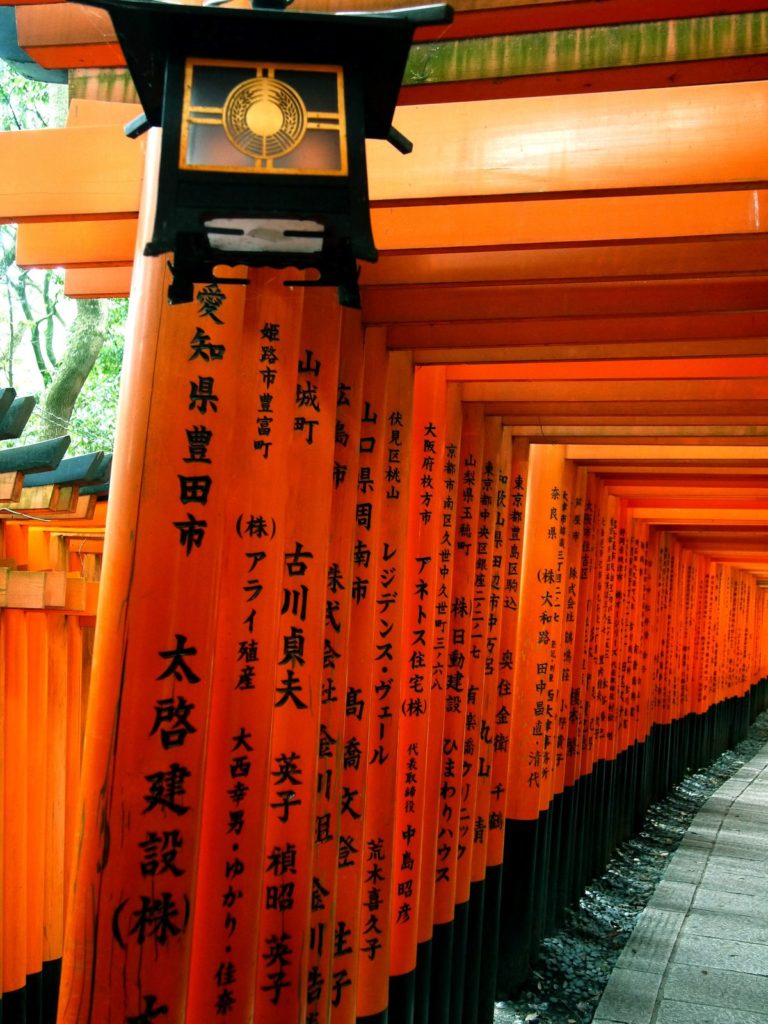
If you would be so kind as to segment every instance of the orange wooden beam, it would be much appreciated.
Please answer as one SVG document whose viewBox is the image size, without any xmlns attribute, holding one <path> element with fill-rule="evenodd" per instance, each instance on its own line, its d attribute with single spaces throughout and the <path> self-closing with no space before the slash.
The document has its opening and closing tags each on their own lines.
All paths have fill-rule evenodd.
<svg viewBox="0 0 768 1024">
<path fill-rule="evenodd" d="M 486 320 L 539 318 L 543 309 L 555 317 L 605 316 L 627 316 L 751 309 L 758 310 L 764 307 L 768 276 L 757 275 L 735 278 L 690 278 L 673 282 L 622 282 L 565 284 L 554 289 L 550 284 L 530 285 L 482 285 L 443 287 L 406 287 L 368 288 L 364 290 L 364 319 L 369 323 L 385 324 L 426 321 L 431 323 L 449 320 L 477 321 Z"/>
<path fill-rule="evenodd" d="M 483 247 L 505 247 L 537 245 L 694 238 L 760 233 L 768 212 L 768 191 L 760 189 L 670 194 L 504 201 L 487 200 L 450 205 L 416 204 L 392 207 L 373 206 L 371 216 L 376 244 L 382 251 L 465 251 Z"/>
<path fill-rule="evenodd" d="M 384 141 L 368 143 L 369 191 L 372 200 L 519 195 L 697 187 L 765 181 L 768 164 L 768 138 L 762 129 L 768 110 L 768 82 L 748 82 L 677 89 L 455 103 L 445 104 L 438 113 L 429 105 L 404 107 L 397 111 L 397 126 L 414 144 L 414 152 L 406 160 Z"/>
<path fill-rule="evenodd" d="M 618 359 L 607 361 L 550 362 L 465 364 L 451 365 L 446 372 L 448 382 L 485 382 L 492 383 L 541 380 L 582 381 L 608 380 L 612 381 L 700 379 L 768 377 L 768 355 L 743 357 L 656 359 Z"/>
<path fill-rule="evenodd" d="M 646 446 L 638 445 L 630 452 L 613 448 L 609 445 L 602 446 L 590 445 L 567 445 L 566 450 L 567 458 L 576 462 L 585 464 L 594 469 L 598 469 L 608 463 L 618 463 L 622 472 L 626 472 L 629 465 L 633 463 L 639 465 L 663 462 L 666 467 L 672 467 L 674 463 L 695 467 L 695 472 L 702 473 L 702 466 L 712 463 L 727 464 L 729 473 L 740 464 L 749 466 L 749 472 L 755 472 L 757 464 L 762 463 L 768 466 L 768 455 L 747 448 L 739 449 L 729 448 L 698 450 L 681 446 L 668 446 L 661 460 L 658 451 Z"/>
<path fill-rule="evenodd" d="M 624 499 L 625 507 L 640 515 L 646 510 L 653 510 L 654 514 L 669 510 L 673 512 L 696 511 L 708 510 L 714 512 L 740 510 L 749 510 L 768 514 L 768 504 L 765 500 L 765 496 L 754 492 L 751 497 L 743 496 L 732 497 L 715 495 L 699 496 L 682 493 L 667 496 L 651 494 L 646 496 L 638 494 Z"/>
<path fill-rule="evenodd" d="M 123 219 L 80 221 L 72 223 L 57 221 L 20 223 L 17 231 L 16 262 L 19 267 L 131 267 L 135 253 L 137 220 L 132 217 Z"/>
<path fill-rule="evenodd" d="M 3 180 L 0 193 L 0 222 L 95 217 L 135 216 L 138 209 L 139 190 L 143 166 L 144 142 L 127 139 L 117 125 L 0 133 L 0 164 L 3 168 Z"/>
<path fill-rule="evenodd" d="M 698 340 L 715 339 L 762 339 L 768 336 L 768 311 L 747 310 L 637 317 L 594 316 L 575 319 L 554 318 L 546 314 L 535 320 L 474 321 L 470 326 L 466 322 L 414 323 L 390 325 L 387 330 L 388 346 L 393 349 L 412 348 L 424 353 L 431 349 L 452 348 L 462 350 L 469 346 L 480 348 L 487 346 L 542 345 L 624 344 L 638 342 L 677 342 L 684 339 Z M 664 354 L 655 349 L 650 355 Z"/>
<path fill-rule="evenodd" d="M 365 286 L 409 284 L 436 284 L 504 282 L 533 283 L 541 281 L 574 281 L 598 278 L 604 280 L 716 275 L 768 271 L 768 237 L 764 235 L 746 235 L 738 238 L 709 240 L 651 242 L 639 244 L 576 246 L 480 251 L 461 253 L 448 252 L 395 254 L 383 253 L 375 264 L 362 264 L 361 283 Z"/>
<path fill-rule="evenodd" d="M 65 271 L 65 277 L 64 289 L 66 295 L 73 298 L 104 298 L 127 297 L 130 291 L 132 272 L 131 267 L 119 267 L 117 268 L 83 269 L 69 269 Z"/>
<path fill-rule="evenodd" d="M 594 246 L 486 251 L 459 254 L 433 253 L 384 254 L 376 264 L 362 263 L 360 283 L 392 286 L 406 284 L 448 284 L 457 281 L 526 283 L 608 281 L 661 278 L 728 274 L 741 275 L 768 272 L 768 236 L 758 235 L 734 239 L 637 245 Z M 130 218 L 87 221 L 21 222 L 17 238 L 17 264 L 31 267 L 128 265 L 134 260 L 136 219 Z M 519 351 L 496 355 L 495 360 L 531 358 Z M 763 351 L 763 340 L 751 340 L 755 352 Z M 424 361 L 456 361 L 448 355 Z M 545 358 L 563 358 L 553 350 Z M 417 329 L 414 344 L 422 343 Z M 542 331 L 542 342 L 551 335 Z M 484 361 L 494 361 L 494 356 L 487 356 Z M 668 351 L 665 345 L 657 354 Z M 728 338 L 727 345 L 736 343 Z"/>
<path fill-rule="evenodd" d="M 768 508 L 759 509 L 737 508 L 722 510 L 703 508 L 681 508 L 675 509 L 646 507 L 638 509 L 627 509 L 627 513 L 630 518 L 641 520 L 657 526 L 673 526 L 681 522 L 711 525 L 726 524 L 737 522 L 745 525 L 768 526 Z"/>
<path fill-rule="evenodd" d="M 752 499 L 757 493 L 764 497 L 768 490 L 768 477 L 764 476 L 742 477 L 729 477 L 725 468 L 722 473 L 701 477 L 689 477 L 670 480 L 660 480 L 655 475 L 641 476 L 602 476 L 605 486 L 611 493 L 623 497 L 632 497 L 638 494 L 646 496 L 666 497 L 677 495 L 696 498 L 714 496 Z"/>
<path fill-rule="evenodd" d="M 415 364 L 436 364 L 456 365 L 470 361 L 475 364 L 480 363 L 513 362 L 518 363 L 636 359 L 650 360 L 660 357 L 684 359 L 696 356 L 705 357 L 724 357 L 762 355 L 768 346 L 765 338 L 653 342 L 637 341 L 563 345 L 508 345 L 495 347 L 483 346 L 467 343 L 464 349 L 452 348 L 414 349 Z M 508 328 L 512 334 L 515 328 L 510 324 Z"/>
<path fill-rule="evenodd" d="M 121 129 L 134 118 L 142 112 L 141 104 L 135 103 L 123 102 L 115 100 L 97 100 L 82 98 L 74 98 L 70 102 L 67 118 L 67 127 L 78 127 L 112 125 L 116 125 Z"/>
<path fill-rule="evenodd" d="M 705 417 L 709 414 L 738 415 L 740 411 L 746 415 L 768 417 L 768 401 L 752 401 L 747 403 L 737 400 L 713 402 L 711 398 L 683 401 L 673 401 L 668 398 L 640 401 L 627 399 L 573 402 L 564 407 L 562 398 L 556 400 L 542 399 L 535 401 L 508 400 L 489 403 L 488 414 L 507 416 L 529 416 L 532 423 L 538 415 L 562 417 L 601 415 L 612 419 L 628 413 L 655 418 L 659 424 L 664 424 L 666 415 L 686 415 Z"/>
<path fill-rule="evenodd" d="M 757 433 L 750 433 L 740 428 L 709 429 L 705 427 L 668 428 L 656 426 L 631 430 L 619 426 L 611 427 L 587 426 L 575 427 L 571 425 L 547 426 L 533 422 L 528 425 L 510 427 L 514 437 L 529 438 L 532 442 L 564 443 L 606 443 L 632 445 L 639 443 L 662 445 L 677 443 L 708 445 L 768 445 L 768 427 Z M 506 421 L 506 417 L 502 417 L 506 426 L 511 426 Z"/>
<path fill-rule="evenodd" d="M 676 429 L 691 427 L 748 427 L 753 426 L 763 428 L 767 425 L 762 415 L 746 414 L 725 416 L 715 413 L 704 415 L 679 415 L 674 412 L 667 412 L 661 424 L 649 416 L 626 415 L 612 416 L 596 414 L 588 415 L 572 413 L 569 408 L 566 422 L 564 414 L 539 413 L 535 421 L 544 426 L 557 426 L 566 423 L 575 427 L 586 426 L 615 426 L 629 430 L 633 427 L 647 427 L 671 433 Z M 511 427 L 527 425 L 531 423 L 531 416 L 507 414 L 504 422 Z"/>
<path fill-rule="evenodd" d="M 600 381 L 564 380 L 532 381 L 528 380 L 490 383 L 466 383 L 461 386 L 464 401 L 485 402 L 533 402 L 537 401 L 567 403 L 594 402 L 637 402 L 648 401 L 677 403 L 686 401 L 711 402 L 768 402 L 768 378 L 730 380 L 723 379 L 674 381 L 666 380 Z"/>
<path fill-rule="evenodd" d="M 714 199 L 705 189 L 759 181 L 768 153 L 751 144 L 743 151 L 732 145 L 733 161 L 720 154 L 706 160 L 697 152 L 690 156 L 691 141 L 678 156 L 676 173 L 662 170 L 669 160 L 667 135 L 662 131 L 647 133 L 636 165 L 650 165 L 650 172 L 626 169 L 629 165 L 615 159 L 609 134 L 584 149 L 579 172 L 562 167 L 570 150 L 569 120 L 561 118 L 559 131 L 551 130 L 557 141 L 537 146 L 546 151 L 547 168 L 537 176 L 521 166 L 516 180 L 504 168 L 509 157 L 497 141 L 514 135 L 514 127 L 483 132 L 484 146 L 478 141 L 479 157 L 470 161 L 460 158 L 468 144 L 459 131 L 446 132 L 449 142 L 435 153 L 429 135 L 435 124 L 444 125 L 428 108 L 418 108 L 418 127 L 426 140 L 417 153 L 405 160 L 382 143 L 372 144 L 369 157 L 370 194 L 376 201 L 477 200 L 479 187 L 488 195 L 577 192 L 582 194 L 606 189 L 705 188 L 702 199 L 694 203 L 700 216 Z M 9 172 L 0 219 L 22 219 L 29 216 L 83 215 L 136 213 L 143 156 L 141 145 L 125 138 L 118 124 L 3 134 L 0 158 Z M 658 237 L 754 231 L 759 227 L 760 204 L 765 203 L 765 190 L 746 190 L 753 208 L 747 210 L 739 189 L 716 205 L 717 218 L 706 232 L 693 222 L 681 230 L 693 196 L 681 207 L 677 196 L 659 196 L 658 219 L 671 215 L 673 222 L 652 235 Z M 470 237 L 460 248 L 472 248 L 480 244 L 519 244 L 537 239 L 529 237 L 531 216 L 540 204 L 491 203 L 473 206 L 475 227 L 490 228 L 492 237 L 481 243 Z M 594 213 L 587 197 L 575 200 L 560 200 L 552 210 L 537 214 L 533 222 L 560 228 L 557 236 L 545 241 L 600 241 L 600 234 L 584 234 L 585 225 Z M 429 211 L 420 206 L 401 211 L 378 212 L 380 231 L 390 235 L 404 214 L 419 230 L 440 234 L 440 223 L 462 217 L 461 209 Z M 53 195 L 61 203 L 71 191 L 74 201 L 84 192 L 103 196 L 98 208 L 59 207 L 53 199 L 42 205 L 46 195 L 40 188 L 37 211 L 24 209 L 23 197 L 42 184 L 51 165 L 61 169 L 63 177 Z M 639 208 L 615 206 L 621 195 L 603 199 L 607 218 L 628 226 L 618 237 L 647 238 L 648 221 L 640 233 Z M 448 243 L 391 244 L 383 236 L 378 242 L 383 249 L 457 248 L 458 222 Z M 742 134 L 748 134 L 760 108 L 768 102 L 762 93 L 754 94 L 750 120 L 738 123 Z M 694 136 L 709 139 L 708 153 L 722 144 L 718 133 L 709 134 L 700 127 Z M 478 119 L 477 103 L 457 107 L 468 122 Z M 610 163 L 602 177 L 595 164 L 603 153 L 610 153 Z M 727 86 L 723 95 L 737 106 L 738 93 L 732 95 Z M 649 200 L 649 196 L 634 196 L 635 203 Z M 31 7 L 26 13 L 38 15 L 41 11 Z M 576 202 L 576 206 L 565 208 L 562 202 Z M 727 104 L 730 122 L 736 117 Z M 609 231 L 603 238 L 617 237 Z"/>
</svg>

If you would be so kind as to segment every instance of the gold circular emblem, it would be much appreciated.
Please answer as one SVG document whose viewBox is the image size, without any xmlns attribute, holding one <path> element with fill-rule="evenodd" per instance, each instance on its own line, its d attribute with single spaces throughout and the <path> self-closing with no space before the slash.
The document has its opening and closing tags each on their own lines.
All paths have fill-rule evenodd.
<svg viewBox="0 0 768 1024">
<path fill-rule="evenodd" d="M 307 112 L 303 100 L 297 91 L 285 83 L 273 78 L 257 77 L 240 83 L 228 94 L 223 107 L 223 126 L 228 139 L 238 150 L 254 158 L 277 158 L 293 150 L 301 141 L 307 129 Z"/>
</svg>

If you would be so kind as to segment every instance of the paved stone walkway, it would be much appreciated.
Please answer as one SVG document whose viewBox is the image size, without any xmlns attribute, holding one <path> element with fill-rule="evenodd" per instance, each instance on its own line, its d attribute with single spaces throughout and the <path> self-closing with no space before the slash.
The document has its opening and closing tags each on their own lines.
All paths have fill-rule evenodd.
<svg viewBox="0 0 768 1024">
<path fill-rule="evenodd" d="M 695 818 L 638 923 L 609 980 L 592 1024 L 768 1024 L 768 745 L 709 799 Z"/>
</svg>

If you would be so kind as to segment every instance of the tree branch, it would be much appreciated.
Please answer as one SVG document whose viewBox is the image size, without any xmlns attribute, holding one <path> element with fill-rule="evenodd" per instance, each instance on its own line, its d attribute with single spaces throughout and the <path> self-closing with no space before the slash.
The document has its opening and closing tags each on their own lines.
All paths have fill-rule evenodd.
<svg viewBox="0 0 768 1024">
<path fill-rule="evenodd" d="M 97 359 L 105 340 L 106 334 L 103 328 L 103 309 L 100 300 L 91 299 L 78 301 L 78 311 L 70 332 L 70 340 L 53 382 L 45 396 L 42 410 L 45 421 L 43 438 L 59 435 L 69 422 L 76 402 L 84 383 Z"/>
</svg>

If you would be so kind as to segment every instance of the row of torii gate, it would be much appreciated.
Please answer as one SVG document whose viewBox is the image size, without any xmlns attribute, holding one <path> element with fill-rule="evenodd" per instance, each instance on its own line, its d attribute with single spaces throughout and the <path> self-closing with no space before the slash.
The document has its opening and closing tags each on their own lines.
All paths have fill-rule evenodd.
<svg viewBox="0 0 768 1024">
<path fill-rule="evenodd" d="M 494 1000 L 520 985 L 543 936 L 650 804 L 686 771 L 735 741 L 766 700 L 768 347 L 766 202 L 768 13 L 755 0 L 732 0 L 728 16 L 706 0 L 576 2 L 458 0 L 453 26 L 419 30 L 395 123 L 416 145 L 407 161 L 370 142 L 371 215 L 380 262 L 362 269 L 362 311 L 340 310 L 332 294 L 284 288 L 276 271 L 252 271 L 248 288 L 200 287 L 191 306 L 167 307 L 164 262 L 134 257 L 151 206 L 156 143 L 126 140 L 121 129 L 137 110 L 107 18 L 71 3 L 16 5 L 19 42 L 36 62 L 71 71 L 68 127 L 0 135 L 0 218 L 19 223 L 17 262 L 25 266 L 63 266 L 73 296 L 131 295 L 131 312 L 77 812 L 62 815 L 69 893 L 65 927 L 14 897 L 9 836 L 4 860 L 3 1005 L 10 1021 L 309 1024 L 491 1021 Z M 18 767 L 5 766 L 6 794 L 20 786 Z M 46 963 L 31 935 L 46 931 Z M 342 6 L 299 0 L 306 10 Z"/>
</svg>

